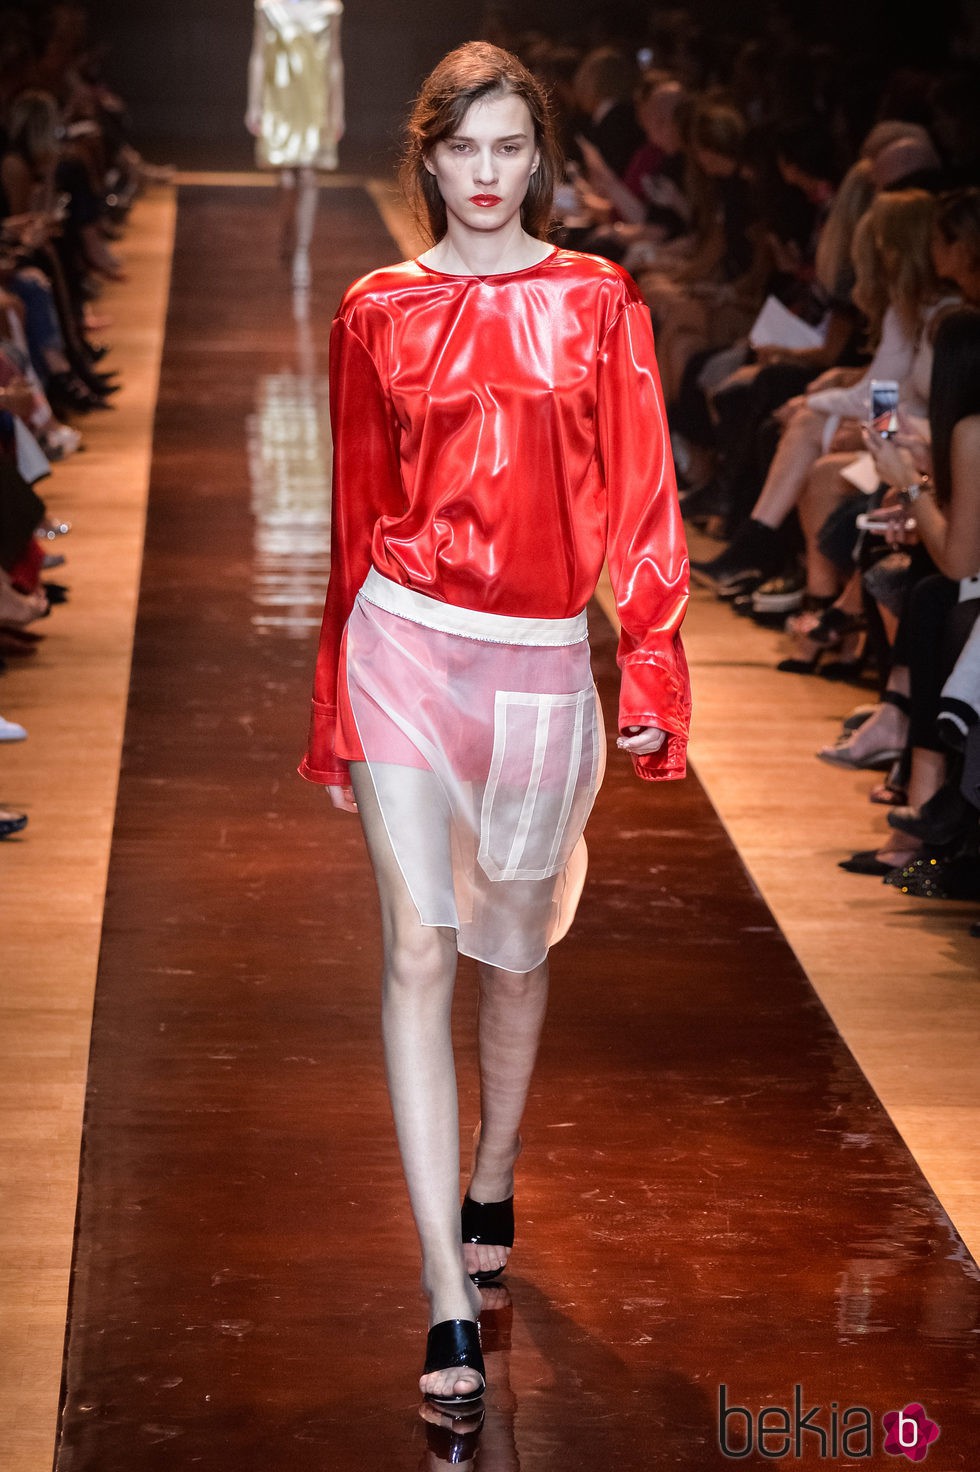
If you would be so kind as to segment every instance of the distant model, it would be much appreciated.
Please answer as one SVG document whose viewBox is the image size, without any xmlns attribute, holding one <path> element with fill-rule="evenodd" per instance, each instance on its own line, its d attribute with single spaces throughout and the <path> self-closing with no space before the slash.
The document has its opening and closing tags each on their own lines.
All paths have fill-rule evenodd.
<svg viewBox="0 0 980 1472">
<path fill-rule="evenodd" d="M 304 290 L 310 283 L 309 253 L 317 208 L 317 171 L 337 169 L 339 142 L 344 132 L 344 79 L 340 43 L 342 0 L 255 0 L 253 45 L 249 64 L 246 126 L 256 139 L 257 166 L 280 171 L 281 233 L 280 247 L 283 260 L 291 261 L 293 285 Z"/>
</svg>

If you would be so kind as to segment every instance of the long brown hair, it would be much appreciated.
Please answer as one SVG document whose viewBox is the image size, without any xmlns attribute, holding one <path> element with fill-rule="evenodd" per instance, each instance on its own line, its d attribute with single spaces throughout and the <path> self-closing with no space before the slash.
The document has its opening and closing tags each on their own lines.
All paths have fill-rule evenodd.
<svg viewBox="0 0 980 1472">
<path fill-rule="evenodd" d="M 953 431 L 960 419 L 980 415 L 980 311 L 967 306 L 951 312 L 942 319 L 936 332 L 930 390 L 930 419 L 934 481 L 937 504 L 947 508 L 953 496 L 951 453 Z"/>
<path fill-rule="evenodd" d="M 817 281 L 829 297 L 840 296 L 842 285 L 852 276 L 851 249 L 857 224 L 872 203 L 874 196 L 874 184 L 872 166 L 868 159 L 860 159 L 850 168 L 839 186 L 820 232 L 815 251 L 814 272 Z"/>
<path fill-rule="evenodd" d="M 915 340 L 922 329 L 927 308 L 937 300 L 939 287 L 932 264 L 930 244 L 936 205 L 935 198 L 924 191 L 908 190 L 878 195 L 855 229 L 851 251 L 856 277 L 852 298 L 868 320 L 870 344 L 877 343 L 885 313 L 889 307 L 894 309 L 907 336 Z"/>
<path fill-rule="evenodd" d="M 876 247 L 887 282 L 888 299 L 910 337 L 916 337 L 921 328 L 925 310 L 938 297 L 938 284 L 932 263 L 931 240 L 936 208 L 936 198 L 920 189 L 878 194 L 870 210 Z"/>
<path fill-rule="evenodd" d="M 530 113 L 539 160 L 521 208 L 522 225 L 530 234 L 546 239 L 552 222 L 555 184 L 562 172 L 562 161 L 547 96 L 537 80 L 518 59 L 509 52 L 485 42 L 470 42 L 446 55 L 425 80 L 415 102 L 407 126 L 407 142 L 399 177 L 403 190 L 418 219 L 435 242 L 441 239 L 447 231 L 447 211 L 436 180 L 426 167 L 426 159 L 438 142 L 457 133 L 469 106 L 483 99 L 511 94 L 523 99 Z"/>
</svg>

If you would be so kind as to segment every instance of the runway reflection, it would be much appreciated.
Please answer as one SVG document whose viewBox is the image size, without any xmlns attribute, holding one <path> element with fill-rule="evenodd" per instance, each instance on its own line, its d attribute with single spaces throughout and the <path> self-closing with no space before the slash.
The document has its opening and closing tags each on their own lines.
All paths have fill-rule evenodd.
<svg viewBox="0 0 980 1472">
<path fill-rule="evenodd" d="M 327 377 L 316 373 L 315 347 L 306 301 L 296 298 L 296 370 L 261 376 L 257 381 L 255 411 L 246 422 L 252 513 L 254 517 L 253 627 L 306 639 L 310 628 L 319 626 L 329 565 L 331 444 Z"/>
</svg>

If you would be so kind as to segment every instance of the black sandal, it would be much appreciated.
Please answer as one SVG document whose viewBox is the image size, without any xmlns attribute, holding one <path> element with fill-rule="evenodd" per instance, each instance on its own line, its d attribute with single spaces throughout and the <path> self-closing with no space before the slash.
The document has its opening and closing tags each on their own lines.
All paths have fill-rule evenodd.
<svg viewBox="0 0 980 1472">
<path fill-rule="evenodd" d="M 475 1405 L 481 1401 L 486 1389 L 486 1376 L 478 1323 L 470 1320 L 454 1319 L 435 1324 L 428 1332 L 423 1375 L 455 1368 L 467 1369 L 478 1375 L 482 1383 L 478 1391 L 452 1396 L 440 1396 L 425 1392 L 424 1399 L 438 1406 L 455 1408 Z"/>
<path fill-rule="evenodd" d="M 461 1210 L 461 1230 L 463 1243 L 482 1244 L 513 1248 L 515 1235 L 514 1206 L 513 1195 L 500 1202 L 482 1203 L 473 1201 L 467 1192 L 464 1198 Z M 478 1284 L 488 1283 L 501 1276 L 506 1269 L 505 1265 L 496 1269 L 471 1273 L 470 1278 Z"/>
</svg>

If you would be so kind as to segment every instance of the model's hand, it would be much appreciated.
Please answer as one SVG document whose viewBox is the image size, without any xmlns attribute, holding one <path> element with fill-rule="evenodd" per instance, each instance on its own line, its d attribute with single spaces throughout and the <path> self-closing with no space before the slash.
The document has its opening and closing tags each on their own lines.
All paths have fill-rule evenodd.
<svg viewBox="0 0 980 1472">
<path fill-rule="evenodd" d="M 657 727 L 638 727 L 632 726 L 626 728 L 617 741 L 618 748 L 632 755 L 653 755 L 661 749 L 667 738 L 667 732 Z"/>
<path fill-rule="evenodd" d="M 333 806 L 343 811 L 354 813 L 358 811 L 357 805 L 352 786 L 348 785 L 328 785 L 327 790 Z"/>
</svg>

